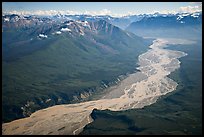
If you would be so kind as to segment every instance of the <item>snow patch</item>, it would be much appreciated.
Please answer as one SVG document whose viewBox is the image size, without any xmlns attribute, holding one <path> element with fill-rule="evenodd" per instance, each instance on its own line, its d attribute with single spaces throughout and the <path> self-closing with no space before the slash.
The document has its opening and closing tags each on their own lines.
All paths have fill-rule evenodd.
<svg viewBox="0 0 204 137">
<path fill-rule="evenodd" d="M 68 26 L 72 24 L 74 22 L 70 22 L 66 24 Z"/>
<path fill-rule="evenodd" d="M 56 34 L 61 34 L 62 32 L 61 31 L 57 31 Z"/>
<path fill-rule="evenodd" d="M 82 31 L 80 31 L 80 35 L 84 35 L 84 32 Z"/>
<path fill-rule="evenodd" d="M 195 18 L 198 18 L 200 14 L 198 13 L 193 13 L 191 16 Z"/>
<path fill-rule="evenodd" d="M 46 103 L 51 101 L 50 97 L 49 99 L 48 99 L 45 101 Z"/>
<path fill-rule="evenodd" d="M 47 38 L 48 36 L 43 34 L 39 34 L 39 37 L 43 38 Z"/>
<path fill-rule="evenodd" d="M 182 15 L 178 15 L 177 20 L 180 20 L 184 17 Z"/>
<path fill-rule="evenodd" d="M 6 22 L 10 21 L 10 19 L 8 18 L 4 18 L 5 23 Z"/>
<path fill-rule="evenodd" d="M 189 13 L 186 13 L 182 14 L 182 16 L 186 16 L 191 15 Z"/>
<path fill-rule="evenodd" d="M 126 34 L 130 37 L 132 37 L 127 31 Z"/>
<path fill-rule="evenodd" d="M 68 32 L 66 31 L 70 32 L 72 31 L 68 28 L 62 28 L 61 31 L 64 32 Z"/>
</svg>

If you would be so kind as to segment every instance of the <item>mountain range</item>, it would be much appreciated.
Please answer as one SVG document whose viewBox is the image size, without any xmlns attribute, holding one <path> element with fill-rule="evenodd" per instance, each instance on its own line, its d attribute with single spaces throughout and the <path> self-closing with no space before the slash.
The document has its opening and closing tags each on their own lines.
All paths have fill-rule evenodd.
<svg viewBox="0 0 204 137">
<path fill-rule="evenodd" d="M 23 117 L 29 116 L 33 112 L 40 109 L 59 104 L 72 103 L 89 99 L 90 95 L 97 93 L 107 87 L 117 82 L 122 75 L 135 71 L 137 58 L 140 54 L 146 51 L 151 43 L 151 41 L 141 37 L 173 37 L 180 38 L 184 37 L 190 39 L 201 39 L 202 35 L 202 12 L 195 13 L 159 14 L 160 13 L 149 14 L 133 15 L 121 17 L 82 15 L 65 15 L 59 14 L 51 16 L 22 15 L 10 14 L 3 14 L 2 19 L 2 110 L 2 122 L 6 122 Z"/>
<path fill-rule="evenodd" d="M 200 12 L 196 12 L 198 13 L 190 13 L 192 14 L 186 13 L 172 15 L 154 16 L 146 17 L 142 18 L 142 20 L 136 22 L 132 22 L 126 29 L 128 31 L 130 31 L 140 36 L 147 37 L 163 37 L 180 38 L 197 39 L 201 39 L 202 33 L 202 13 Z"/>
<path fill-rule="evenodd" d="M 137 58 L 140 54 L 146 51 L 151 41 L 144 39 L 113 25 L 107 21 L 101 19 L 92 21 L 82 20 L 64 20 L 52 18 L 35 16 L 26 16 L 11 14 L 13 15 L 3 15 L 2 18 L 2 100 L 2 122 L 7 122 L 16 119 L 29 116 L 33 112 L 40 109 L 59 104 L 72 103 L 88 99 L 90 95 L 102 90 L 117 81 L 119 76 L 135 71 Z"/>
</svg>

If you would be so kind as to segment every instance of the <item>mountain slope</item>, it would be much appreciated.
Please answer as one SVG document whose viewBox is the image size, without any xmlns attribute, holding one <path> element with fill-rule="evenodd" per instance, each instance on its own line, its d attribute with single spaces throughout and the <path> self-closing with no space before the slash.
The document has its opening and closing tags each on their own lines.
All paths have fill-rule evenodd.
<svg viewBox="0 0 204 137">
<path fill-rule="evenodd" d="M 202 33 L 202 13 L 198 12 L 199 13 L 195 13 L 189 14 L 185 13 L 173 15 L 159 15 L 154 17 L 152 16 L 148 17 L 144 17 L 142 20 L 135 22 L 131 23 L 126 29 L 127 30 L 136 34 L 136 35 L 148 37 L 167 37 L 184 38 L 188 37 L 190 39 L 201 39 Z"/>
<path fill-rule="evenodd" d="M 5 122 L 30 115 L 33 112 L 39 109 L 58 104 L 66 103 L 70 103 L 88 98 L 92 94 L 99 91 L 105 87 L 104 84 L 107 85 L 116 80 L 119 75 L 122 75 L 135 70 L 136 60 L 137 56 L 146 50 L 149 43 L 133 34 L 120 29 L 103 20 L 93 22 L 81 21 L 73 21 L 57 22 L 51 19 L 32 17 L 27 18 L 14 15 L 5 21 L 8 16 L 4 16 L 2 22 L 3 26 L 2 39 L 3 37 L 2 52 L 3 56 L 2 65 L 2 91 L 2 122 Z M 10 22 L 12 18 L 16 19 Z"/>
</svg>

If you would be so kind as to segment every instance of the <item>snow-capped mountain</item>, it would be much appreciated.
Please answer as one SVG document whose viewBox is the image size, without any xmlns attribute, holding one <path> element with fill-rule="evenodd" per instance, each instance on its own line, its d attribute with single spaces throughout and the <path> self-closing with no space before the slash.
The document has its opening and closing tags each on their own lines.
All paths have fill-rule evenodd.
<svg viewBox="0 0 204 137">
<path fill-rule="evenodd" d="M 141 20 L 136 22 L 132 22 L 126 29 L 127 30 L 136 34 L 136 35 L 148 37 L 165 37 L 163 36 L 172 37 L 181 37 L 196 38 L 200 38 L 202 33 L 202 14 L 201 12 L 197 12 L 195 13 L 183 13 L 171 14 L 163 15 L 159 14 L 151 16 L 147 16 L 142 19 Z"/>
<path fill-rule="evenodd" d="M 27 16 L 21 15 L 14 15 L 16 14 L 8 15 L 3 15 L 2 18 L 3 18 L 2 21 L 5 22 L 9 22 L 7 21 L 14 22 L 15 22 L 19 20 L 19 19 L 23 19 L 25 20 L 21 22 L 23 23 L 26 20 L 32 21 L 41 22 L 45 21 L 46 23 L 49 19 L 49 23 L 54 22 L 62 22 L 70 20 L 79 21 L 90 21 L 92 22 L 100 20 L 104 20 L 124 30 L 125 29 L 132 23 L 140 21 L 145 18 L 145 19 L 149 18 L 162 17 L 173 17 L 180 21 L 180 23 L 185 23 L 185 21 L 183 21 L 183 18 L 189 17 L 198 18 L 203 14 L 201 12 L 191 13 L 186 13 L 168 14 L 162 14 L 157 12 L 152 14 L 147 14 L 131 15 L 120 17 L 112 17 L 108 15 L 84 15 L 86 14 L 78 15 L 71 15 L 58 13 L 58 14 L 50 16 L 31 16 L 25 15 Z"/>
<path fill-rule="evenodd" d="M 114 73 L 119 75 L 126 71 L 138 55 L 145 51 L 148 45 L 145 40 L 129 32 L 125 31 L 98 17 L 98 19 L 93 21 L 81 20 L 73 20 L 67 19 L 66 21 L 67 16 L 48 17 L 9 15 L 2 15 L 2 57 L 3 67 L 6 73 L 3 78 L 5 82 L 4 87 L 5 94 L 4 99 L 6 98 L 14 100 L 15 106 L 11 105 L 9 101 L 2 102 L 2 109 L 4 117 L 3 121 L 13 120 L 19 118 L 30 115 L 34 111 L 57 104 L 64 103 L 69 103 L 81 99 L 81 94 L 90 94 L 95 91 L 90 90 L 90 85 L 85 86 L 81 86 L 78 82 L 92 81 L 95 83 L 92 87 L 100 87 L 100 82 L 103 81 L 107 82 L 110 81 L 110 76 L 115 77 Z M 18 87 L 14 84 L 7 86 L 8 81 L 14 81 L 19 83 Z M 40 90 L 34 87 L 39 84 L 42 84 L 45 88 Z M 16 80 L 12 77 L 15 72 L 16 76 Z M 18 94 L 22 98 L 15 98 Z M 26 77 L 21 77 L 23 73 Z M 76 82 L 76 86 L 71 85 Z M 131 67 L 135 68 L 134 63 Z M 25 94 L 29 92 L 29 96 Z M 12 88 L 11 86 L 16 86 Z M 14 94 L 9 94 L 11 92 Z"/>
</svg>

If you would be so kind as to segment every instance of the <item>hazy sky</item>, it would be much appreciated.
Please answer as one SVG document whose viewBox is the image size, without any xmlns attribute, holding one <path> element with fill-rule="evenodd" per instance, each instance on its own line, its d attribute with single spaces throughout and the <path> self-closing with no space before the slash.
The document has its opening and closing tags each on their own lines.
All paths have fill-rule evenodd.
<svg viewBox="0 0 204 137">
<path fill-rule="evenodd" d="M 152 13 L 157 12 L 157 11 L 162 13 L 173 12 L 182 12 L 180 11 L 186 12 L 184 11 L 192 12 L 202 10 L 202 3 L 200 2 L 148 2 L 3 2 L 2 9 L 3 7 L 3 12 L 17 12 L 47 14 L 56 12 L 61 11 L 66 11 L 67 13 L 80 14 L 84 14 L 113 15 L 120 15 L 135 14 Z"/>
</svg>

